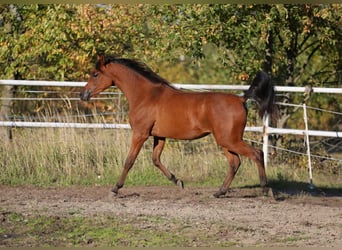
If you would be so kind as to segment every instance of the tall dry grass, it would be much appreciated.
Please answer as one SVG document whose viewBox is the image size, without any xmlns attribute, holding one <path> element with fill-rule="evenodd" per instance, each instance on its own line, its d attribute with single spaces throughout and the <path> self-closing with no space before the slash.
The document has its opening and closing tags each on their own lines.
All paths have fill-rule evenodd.
<svg viewBox="0 0 342 250">
<path fill-rule="evenodd" d="M 13 140 L 9 143 L 0 145 L 1 158 L 0 163 L 0 184 L 16 185 L 21 184 L 31 184 L 41 186 L 61 185 L 114 184 L 120 175 L 124 161 L 130 145 L 131 130 L 120 130 L 55 128 L 37 128 L 31 129 L 13 129 Z M 187 185 L 209 185 L 220 186 L 226 174 L 228 167 L 226 160 L 220 149 L 216 145 L 213 138 L 210 136 L 196 141 L 180 141 L 168 140 L 162 156 L 162 161 L 177 177 L 183 179 Z M 134 166 L 128 176 L 126 185 L 172 185 L 152 163 L 151 157 L 153 141 L 149 139 L 145 144 L 140 153 Z M 307 168 L 303 167 L 295 167 L 285 163 L 269 166 L 267 170 L 268 178 L 274 182 L 308 182 Z M 243 157 L 239 172 L 233 182 L 232 186 L 253 186 L 259 184 L 257 169 L 254 163 Z M 315 184 L 330 186 L 338 185 L 342 175 L 329 175 L 321 171 L 314 171 L 314 178 Z"/>
</svg>

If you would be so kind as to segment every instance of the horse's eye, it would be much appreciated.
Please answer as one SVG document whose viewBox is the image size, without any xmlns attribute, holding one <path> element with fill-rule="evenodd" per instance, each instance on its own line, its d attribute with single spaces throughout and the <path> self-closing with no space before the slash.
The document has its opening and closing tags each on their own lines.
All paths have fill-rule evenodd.
<svg viewBox="0 0 342 250">
<path fill-rule="evenodd" d="M 93 78 L 97 78 L 99 74 L 98 72 L 94 72 L 93 74 Z"/>
</svg>

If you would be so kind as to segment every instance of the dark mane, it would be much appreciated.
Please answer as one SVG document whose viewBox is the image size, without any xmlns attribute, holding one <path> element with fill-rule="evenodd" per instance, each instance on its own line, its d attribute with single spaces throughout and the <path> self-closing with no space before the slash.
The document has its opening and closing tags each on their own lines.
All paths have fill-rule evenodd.
<svg viewBox="0 0 342 250">
<path fill-rule="evenodd" d="M 171 86 L 169 82 L 157 74 L 144 63 L 140 62 L 136 60 L 124 58 L 118 58 L 114 56 L 110 56 L 106 55 L 104 56 L 105 60 L 105 65 L 109 64 L 110 63 L 117 63 L 125 66 L 135 71 L 151 81 L 151 82 L 156 83 L 160 83 L 165 84 Z M 100 64 L 98 61 L 96 64 L 96 69 L 100 71 Z"/>
</svg>

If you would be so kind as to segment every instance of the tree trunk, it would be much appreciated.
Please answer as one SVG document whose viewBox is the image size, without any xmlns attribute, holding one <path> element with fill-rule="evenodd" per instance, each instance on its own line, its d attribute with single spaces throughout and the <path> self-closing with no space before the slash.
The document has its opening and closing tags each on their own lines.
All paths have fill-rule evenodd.
<svg viewBox="0 0 342 250">
<path fill-rule="evenodd" d="M 274 55 L 273 50 L 273 32 L 274 31 L 270 30 L 268 32 L 268 38 L 266 42 L 265 57 L 265 61 L 263 67 L 264 71 L 268 73 L 271 77 L 272 73 L 272 68 L 273 60 L 272 60 Z"/>
<path fill-rule="evenodd" d="M 339 58 L 338 56 L 337 71 L 337 82 L 339 88 L 342 84 L 342 45 L 341 43 L 337 43 L 338 53 Z"/>
</svg>

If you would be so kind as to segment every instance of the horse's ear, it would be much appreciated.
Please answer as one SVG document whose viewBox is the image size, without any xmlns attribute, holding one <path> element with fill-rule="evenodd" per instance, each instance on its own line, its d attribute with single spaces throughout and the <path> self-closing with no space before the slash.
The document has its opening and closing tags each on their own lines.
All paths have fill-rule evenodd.
<svg viewBox="0 0 342 250">
<path fill-rule="evenodd" d="M 105 57 L 102 55 L 98 55 L 97 58 L 98 62 L 100 66 L 101 67 L 105 65 Z"/>
</svg>

